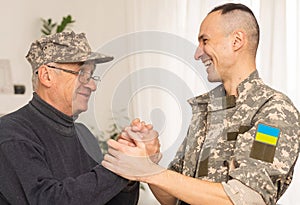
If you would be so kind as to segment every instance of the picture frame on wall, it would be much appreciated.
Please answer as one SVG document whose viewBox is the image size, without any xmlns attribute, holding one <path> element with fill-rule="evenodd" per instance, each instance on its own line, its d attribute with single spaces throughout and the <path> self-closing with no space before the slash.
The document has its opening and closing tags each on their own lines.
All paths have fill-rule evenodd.
<svg viewBox="0 0 300 205">
<path fill-rule="evenodd" d="M 0 59 L 0 94 L 13 94 L 14 92 L 14 88 L 12 80 L 11 70 L 10 61 L 7 59 Z"/>
</svg>

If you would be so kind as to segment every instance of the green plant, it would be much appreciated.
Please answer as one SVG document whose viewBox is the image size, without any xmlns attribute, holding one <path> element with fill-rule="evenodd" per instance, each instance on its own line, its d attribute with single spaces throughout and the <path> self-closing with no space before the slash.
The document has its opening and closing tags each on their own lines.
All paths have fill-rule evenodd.
<svg viewBox="0 0 300 205">
<path fill-rule="evenodd" d="M 102 130 L 100 137 L 98 137 L 99 145 L 104 155 L 105 154 L 107 153 L 108 146 L 106 141 L 109 139 L 112 139 L 117 140 L 118 137 L 121 132 L 122 129 L 115 123 L 112 123 L 106 131 L 107 132 L 103 132 Z"/>
<path fill-rule="evenodd" d="M 43 23 L 41 31 L 43 35 L 49 35 L 53 33 L 53 30 L 56 26 L 56 33 L 59 33 L 65 30 L 67 26 L 75 22 L 71 15 L 67 15 L 67 16 L 62 18 L 62 20 L 60 24 L 58 24 L 51 19 L 52 18 L 46 19 L 41 18 L 42 23 Z"/>
<path fill-rule="evenodd" d="M 107 153 L 107 149 L 108 149 L 106 141 L 109 139 L 112 139 L 117 140 L 118 137 L 124 127 L 120 124 L 129 124 L 130 121 L 128 117 L 126 117 L 126 110 L 124 109 L 122 109 L 117 112 L 113 113 L 114 117 L 109 120 L 110 123 L 108 127 L 105 131 L 101 131 L 99 136 L 97 137 L 99 142 L 100 147 L 103 153 Z"/>
</svg>

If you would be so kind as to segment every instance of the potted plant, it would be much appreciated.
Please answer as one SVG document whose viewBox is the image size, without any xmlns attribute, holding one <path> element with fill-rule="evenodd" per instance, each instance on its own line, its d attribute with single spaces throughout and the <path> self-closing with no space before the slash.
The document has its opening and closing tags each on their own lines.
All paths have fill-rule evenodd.
<svg viewBox="0 0 300 205">
<path fill-rule="evenodd" d="M 68 16 L 63 17 L 61 22 L 59 25 L 57 22 L 53 22 L 53 20 L 51 18 L 45 19 L 42 18 L 41 20 L 43 24 L 42 23 L 42 27 L 41 31 L 43 35 L 50 35 L 55 31 L 57 33 L 59 33 L 63 31 L 69 26 L 75 22 L 71 15 L 66 15 Z"/>
</svg>

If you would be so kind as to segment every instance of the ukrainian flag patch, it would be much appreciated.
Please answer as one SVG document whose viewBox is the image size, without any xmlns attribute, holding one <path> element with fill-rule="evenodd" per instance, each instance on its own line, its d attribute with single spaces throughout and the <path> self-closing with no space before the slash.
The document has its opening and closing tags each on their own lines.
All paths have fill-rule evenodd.
<svg viewBox="0 0 300 205">
<path fill-rule="evenodd" d="M 274 127 L 263 124 L 258 124 L 257 130 L 256 132 L 255 141 L 256 141 L 267 144 L 274 146 L 278 145 L 277 144 L 278 138 L 279 138 L 280 130 L 281 129 Z"/>
</svg>

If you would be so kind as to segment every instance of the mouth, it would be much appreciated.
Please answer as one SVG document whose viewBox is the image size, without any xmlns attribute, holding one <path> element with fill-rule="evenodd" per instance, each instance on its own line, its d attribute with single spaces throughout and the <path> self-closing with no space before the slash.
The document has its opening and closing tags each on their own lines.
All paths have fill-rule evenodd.
<svg viewBox="0 0 300 205">
<path fill-rule="evenodd" d="M 91 94 L 81 93 L 77 93 L 80 95 L 88 99 L 89 99 L 90 95 Z"/>
<path fill-rule="evenodd" d="M 203 63 L 207 70 L 212 64 L 213 66 L 213 61 L 210 59 L 203 61 Z"/>
</svg>

